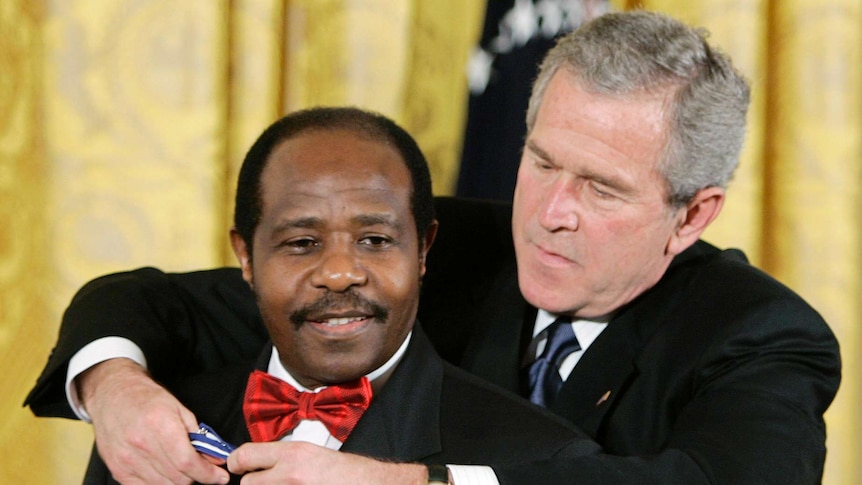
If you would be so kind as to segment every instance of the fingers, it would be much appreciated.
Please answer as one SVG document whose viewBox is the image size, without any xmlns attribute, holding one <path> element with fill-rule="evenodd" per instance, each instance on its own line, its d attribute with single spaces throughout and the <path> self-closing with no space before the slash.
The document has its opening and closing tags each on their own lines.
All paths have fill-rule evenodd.
<svg viewBox="0 0 862 485">
<path fill-rule="evenodd" d="M 248 443 L 241 446 L 228 457 L 227 464 L 229 470 L 236 474 L 244 474 L 242 481 L 243 485 L 256 485 L 274 483 L 297 485 L 318 485 L 347 482 L 359 485 L 402 485 L 406 483 L 424 483 L 428 477 L 424 465 L 387 463 L 349 453 L 330 450 L 313 444 L 298 442 L 275 442 L 273 443 Z"/>
<path fill-rule="evenodd" d="M 247 473 L 258 470 L 273 468 L 279 461 L 279 451 L 283 450 L 286 456 L 289 456 L 289 443 L 247 443 L 240 446 L 229 455 L 227 459 L 227 468 L 232 473 L 241 475 Z"/>
<path fill-rule="evenodd" d="M 157 483 L 188 484 L 194 482 L 216 484 L 229 482 L 227 471 L 209 462 L 199 455 L 190 444 L 188 432 L 198 430 L 194 415 L 165 389 L 154 382 L 141 367 L 123 358 L 99 364 L 89 371 L 85 388 L 86 396 L 85 405 L 93 421 L 97 447 L 102 458 L 116 480 L 122 483 Z"/>
<path fill-rule="evenodd" d="M 172 483 L 181 483 L 196 482 L 210 484 L 224 484 L 230 480 L 227 471 L 206 459 L 191 446 L 186 428 L 177 426 L 176 433 L 165 434 L 163 438 L 156 441 L 160 451 L 151 461 L 152 465 Z"/>
</svg>

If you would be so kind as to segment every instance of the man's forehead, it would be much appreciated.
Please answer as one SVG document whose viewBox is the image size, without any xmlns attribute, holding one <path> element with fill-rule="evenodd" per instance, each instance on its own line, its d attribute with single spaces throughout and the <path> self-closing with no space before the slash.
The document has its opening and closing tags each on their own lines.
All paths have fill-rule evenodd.
<svg viewBox="0 0 862 485">
<path fill-rule="evenodd" d="M 322 229 L 333 224 L 340 226 L 344 224 L 357 228 L 366 228 L 376 226 L 386 226 L 398 229 L 404 227 L 405 219 L 392 211 L 360 211 L 344 214 L 343 221 L 340 217 L 334 221 L 332 215 L 323 211 L 305 211 L 300 210 L 293 212 L 281 213 L 274 223 L 272 228 L 273 232 L 277 232 L 295 229 Z"/>
<path fill-rule="evenodd" d="M 312 219 L 324 221 L 334 217 L 349 219 L 353 222 L 368 225 L 387 222 L 391 224 L 410 216 L 410 204 L 409 191 L 405 188 L 377 188 L 356 186 L 340 188 L 329 192 L 312 190 L 307 187 L 299 187 L 292 190 L 286 190 L 281 196 L 272 198 L 270 206 L 265 197 L 264 212 L 271 210 L 273 215 L 279 219 Z"/>
<path fill-rule="evenodd" d="M 361 207 L 365 209 L 373 208 L 378 211 L 399 210 L 410 203 L 410 190 L 406 187 L 392 187 L 364 186 L 360 184 L 353 186 L 335 187 L 330 190 L 318 190 L 311 184 L 301 187 L 285 188 L 279 198 L 283 200 L 285 208 L 293 207 L 299 210 L 307 210 L 317 208 L 321 210 L 334 209 L 357 209 Z"/>
<path fill-rule="evenodd" d="M 566 71 L 560 71 L 555 74 L 546 92 L 546 98 L 540 107 L 536 122 L 528 136 L 527 148 L 548 157 L 559 156 L 558 152 L 565 150 L 583 157 L 592 157 L 598 159 L 626 159 L 639 162 L 647 162 L 646 166 L 657 169 L 657 163 L 663 152 L 667 128 L 667 115 L 668 93 L 639 92 L 616 95 L 601 93 L 585 88 L 579 80 Z"/>
</svg>

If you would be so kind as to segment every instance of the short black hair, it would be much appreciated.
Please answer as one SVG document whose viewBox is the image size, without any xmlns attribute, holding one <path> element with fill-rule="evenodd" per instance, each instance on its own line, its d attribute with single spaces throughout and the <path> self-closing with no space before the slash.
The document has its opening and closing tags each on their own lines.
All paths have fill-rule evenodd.
<svg viewBox="0 0 862 485">
<path fill-rule="evenodd" d="M 380 114 L 353 107 L 315 107 L 291 113 L 271 124 L 259 137 L 251 147 L 245 157 L 239 175 L 235 201 L 234 224 L 236 230 L 245 242 L 251 257 L 255 231 L 260 221 L 262 210 L 261 176 L 272 151 L 282 142 L 309 130 L 350 130 L 395 147 L 410 172 L 412 184 L 411 206 L 420 247 L 423 243 L 426 231 L 435 218 L 430 171 L 425 157 L 412 136 L 390 119 Z"/>
</svg>

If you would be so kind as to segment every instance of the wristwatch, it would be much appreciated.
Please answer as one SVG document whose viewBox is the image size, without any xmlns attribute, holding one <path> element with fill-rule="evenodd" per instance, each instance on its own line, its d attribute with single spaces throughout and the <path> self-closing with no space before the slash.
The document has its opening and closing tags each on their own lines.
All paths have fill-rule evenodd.
<svg viewBox="0 0 862 485">
<path fill-rule="evenodd" d="M 449 485 L 449 475 L 447 467 L 444 465 L 427 465 L 428 473 L 428 485 Z"/>
</svg>

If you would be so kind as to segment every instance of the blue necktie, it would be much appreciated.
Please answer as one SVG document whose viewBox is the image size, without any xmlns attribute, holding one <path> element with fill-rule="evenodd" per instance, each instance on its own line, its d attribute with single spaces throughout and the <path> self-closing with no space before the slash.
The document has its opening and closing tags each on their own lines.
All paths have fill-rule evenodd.
<svg viewBox="0 0 862 485">
<path fill-rule="evenodd" d="M 534 363 L 529 368 L 530 401 L 544 407 L 549 407 L 553 402 L 563 383 L 559 370 L 562 361 L 570 354 L 581 349 L 573 330 L 570 319 L 560 317 L 544 331 L 548 334 L 544 350 Z"/>
</svg>

